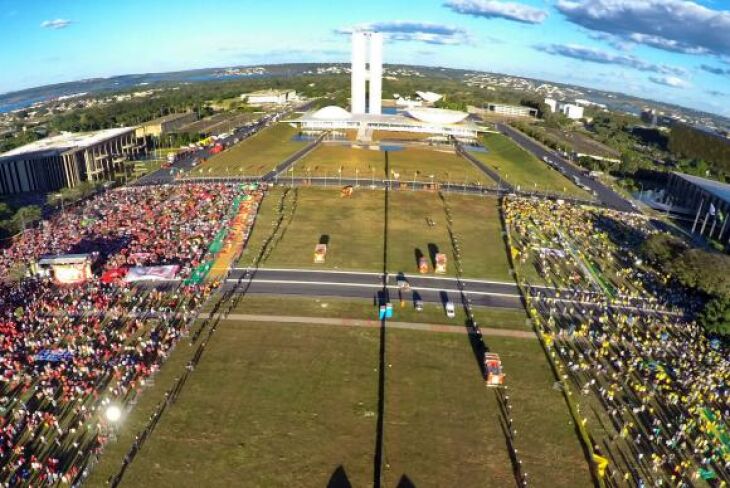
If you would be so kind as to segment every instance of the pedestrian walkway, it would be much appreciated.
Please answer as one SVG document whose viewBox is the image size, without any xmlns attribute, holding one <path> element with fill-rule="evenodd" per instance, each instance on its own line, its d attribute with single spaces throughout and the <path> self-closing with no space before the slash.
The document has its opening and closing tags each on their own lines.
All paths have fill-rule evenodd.
<svg viewBox="0 0 730 488">
<path fill-rule="evenodd" d="M 293 316 L 260 315 L 255 314 L 230 314 L 222 316 L 223 320 L 241 322 L 248 322 L 309 325 L 372 328 L 380 328 L 382 322 L 373 320 L 336 318 Z M 386 328 L 403 329 L 421 331 L 460 334 L 467 334 L 468 330 L 465 327 L 458 325 L 417 323 L 386 321 Z M 535 339 L 535 334 L 529 331 L 489 328 L 480 327 L 483 336 L 520 338 L 521 339 Z M 202 319 L 210 318 L 211 314 L 202 312 L 198 317 Z"/>
</svg>

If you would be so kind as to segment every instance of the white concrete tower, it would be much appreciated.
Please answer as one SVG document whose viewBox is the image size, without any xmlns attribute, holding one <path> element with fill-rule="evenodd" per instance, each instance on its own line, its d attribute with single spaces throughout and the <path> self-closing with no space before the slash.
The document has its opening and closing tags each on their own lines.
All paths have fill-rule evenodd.
<svg viewBox="0 0 730 488">
<path fill-rule="evenodd" d="M 383 49 L 383 38 L 381 33 L 371 33 L 369 37 L 370 44 L 369 63 L 369 102 L 368 113 L 379 115 L 382 113 L 382 86 L 383 64 L 382 47 Z"/>
<path fill-rule="evenodd" d="M 352 39 L 351 80 L 351 114 L 364 114 L 366 110 L 366 44 L 367 42 L 366 33 L 362 32 L 352 32 Z"/>
<path fill-rule="evenodd" d="M 382 34 L 378 33 L 357 31 L 352 33 L 351 95 L 351 114 L 363 114 L 367 112 L 371 114 L 382 114 L 382 84 L 383 66 L 382 55 L 383 39 Z M 366 111 L 366 95 L 369 91 L 369 103 Z M 365 87 L 369 81 L 369 90 Z"/>
</svg>

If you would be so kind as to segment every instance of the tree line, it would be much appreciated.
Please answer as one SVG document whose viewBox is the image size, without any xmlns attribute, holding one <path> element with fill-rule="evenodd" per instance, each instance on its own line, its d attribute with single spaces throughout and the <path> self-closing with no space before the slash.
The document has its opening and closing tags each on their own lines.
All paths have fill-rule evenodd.
<svg viewBox="0 0 730 488">
<path fill-rule="evenodd" d="M 720 253 L 697 248 L 690 248 L 683 241 L 671 235 L 662 233 L 651 236 L 642 243 L 640 250 L 643 257 L 684 287 L 700 296 L 704 304 L 696 318 L 708 333 L 730 338 L 730 256 Z"/>
<path fill-rule="evenodd" d="M 709 133 L 684 124 L 678 124 L 673 127 L 669 136 L 668 149 L 679 158 L 707 161 L 708 170 L 726 180 L 730 173 L 730 140 L 715 134 Z"/>
</svg>

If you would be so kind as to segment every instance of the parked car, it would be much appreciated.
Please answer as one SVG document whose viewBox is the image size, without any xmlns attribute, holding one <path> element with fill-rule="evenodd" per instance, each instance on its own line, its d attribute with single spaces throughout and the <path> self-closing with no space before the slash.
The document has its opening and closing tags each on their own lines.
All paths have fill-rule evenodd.
<svg viewBox="0 0 730 488">
<path fill-rule="evenodd" d="M 445 311 L 448 318 L 454 318 L 455 316 L 455 308 L 453 302 L 449 301 L 445 303 Z"/>
</svg>

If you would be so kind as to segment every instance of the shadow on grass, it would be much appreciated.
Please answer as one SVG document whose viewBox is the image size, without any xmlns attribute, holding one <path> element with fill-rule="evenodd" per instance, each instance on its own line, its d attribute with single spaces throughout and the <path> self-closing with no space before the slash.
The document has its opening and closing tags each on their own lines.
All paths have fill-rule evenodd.
<svg viewBox="0 0 730 488">
<path fill-rule="evenodd" d="M 352 488 L 352 484 L 351 484 L 344 468 L 341 464 L 336 469 L 331 476 L 329 481 L 326 486 L 329 488 Z"/>
</svg>

